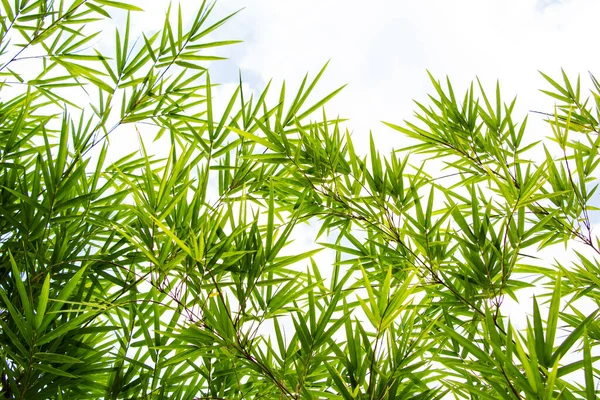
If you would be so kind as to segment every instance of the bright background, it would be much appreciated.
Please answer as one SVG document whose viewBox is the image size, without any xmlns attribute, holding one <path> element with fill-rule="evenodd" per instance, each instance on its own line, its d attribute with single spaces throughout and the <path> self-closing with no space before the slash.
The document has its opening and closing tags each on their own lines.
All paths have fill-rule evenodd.
<svg viewBox="0 0 600 400">
<path fill-rule="evenodd" d="M 368 2 L 352 0 L 224 0 L 217 3 L 216 13 L 228 13 L 245 7 L 219 34 L 226 38 L 238 38 L 246 42 L 224 51 L 230 60 L 212 69 L 216 81 L 236 83 L 239 69 L 249 88 L 259 91 L 272 77 L 278 85 L 283 78 L 289 82 L 298 82 L 306 72 L 316 73 L 327 60 L 332 60 L 321 85 L 322 90 L 331 90 L 345 83 L 350 84 L 327 109 L 332 117 L 337 114 L 351 118 L 350 126 L 357 140 L 365 140 L 371 128 L 381 149 L 402 145 L 400 135 L 382 126 L 381 120 L 399 123 L 413 115 L 413 99 L 425 100 L 427 94 L 433 90 L 426 72 L 430 71 L 437 79 L 451 78 L 457 92 L 462 93 L 477 76 L 486 88 L 493 89 L 498 78 L 508 101 L 518 94 L 519 115 L 524 116 L 528 110 L 551 111 L 554 103 L 537 90 L 547 87 L 537 70 L 559 77 L 561 66 L 571 77 L 582 73 L 583 83 L 588 83 L 587 72 L 600 65 L 600 53 L 597 46 L 600 29 L 596 19 L 600 12 L 600 2 L 593 0 L 471 0 L 437 1 L 373 0 Z M 196 1 L 185 1 L 186 7 Z"/>
<path fill-rule="evenodd" d="M 589 83 L 588 72 L 594 72 L 600 63 L 597 39 L 600 35 L 600 24 L 595 20 L 600 13 L 600 2 L 596 0 L 372 0 L 368 2 L 352 0 L 218 0 L 212 14 L 214 19 L 239 11 L 224 27 L 217 29 L 212 38 L 219 40 L 241 39 L 244 43 L 211 51 L 229 59 L 210 66 L 212 81 L 223 84 L 213 93 L 222 101 L 233 92 L 241 71 L 246 91 L 260 92 L 272 78 L 275 94 L 284 78 L 291 94 L 306 73 L 314 76 L 329 59 L 330 64 L 318 88 L 322 95 L 344 84 L 349 84 L 327 107 L 328 115 L 350 118 L 349 126 L 356 141 L 366 144 L 371 129 L 382 151 L 402 146 L 402 136 L 381 124 L 382 120 L 399 124 L 413 116 L 413 100 L 426 101 L 427 94 L 433 91 L 427 73 L 428 69 L 436 79 L 451 78 L 455 91 L 461 95 L 477 77 L 491 95 L 499 79 L 504 100 L 509 101 L 518 94 L 517 116 L 520 120 L 529 110 L 553 112 L 554 102 L 538 90 L 549 88 L 537 70 L 559 79 L 562 67 L 572 79 L 581 74 L 584 89 Z M 132 14 L 132 38 L 139 32 L 153 33 L 162 27 L 168 1 L 155 0 L 139 3 L 146 12 Z M 549 131 L 539 115 L 531 114 L 529 135 L 547 136 Z M 180 0 L 184 18 L 193 19 L 200 4 L 200 0 Z M 96 43 L 109 54 L 115 48 L 112 43 Z M 175 0 L 172 12 L 176 15 L 178 6 Z M 118 17 L 114 25 L 124 26 Z"/>
</svg>

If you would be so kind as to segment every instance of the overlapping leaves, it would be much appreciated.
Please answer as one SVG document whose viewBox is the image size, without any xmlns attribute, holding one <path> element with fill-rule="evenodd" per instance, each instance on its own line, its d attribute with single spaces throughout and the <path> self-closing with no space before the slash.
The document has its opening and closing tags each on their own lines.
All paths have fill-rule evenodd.
<svg viewBox="0 0 600 400">
<path fill-rule="evenodd" d="M 524 122 L 514 122 L 515 102 L 503 103 L 498 86 L 494 98 L 472 86 L 462 98 L 432 78 L 434 92 L 427 104 L 417 103 L 416 122 L 388 125 L 412 141 L 408 147 L 384 156 L 377 151 L 377 136 L 372 136 L 368 152 L 356 148 L 342 120 L 328 118 L 322 107 L 343 88 L 315 100 L 313 93 L 326 68 L 303 80 L 292 95 L 284 83 L 276 94 L 270 85 L 251 97 L 239 85 L 220 111 L 215 107 L 209 62 L 219 60 L 218 48 L 238 41 L 211 41 L 211 34 L 232 17 L 214 18 L 212 5 L 202 2 L 191 19 L 178 7 L 168 7 L 163 27 L 133 35 L 129 13 L 142 11 L 138 4 L 110 0 L 41 1 L 3 0 L 0 15 L 0 73 L 3 77 L 0 111 L 0 326 L 2 394 L 8 398 L 180 398 L 319 398 L 370 399 L 405 398 L 595 398 L 598 372 L 598 257 L 600 245 L 594 233 L 600 86 L 592 76 L 591 99 L 582 99 L 582 90 L 563 74 L 562 84 L 543 74 L 551 88 L 546 93 L 561 103 L 548 116 L 549 139 L 531 140 Z M 315 244 L 304 250 L 293 245 L 306 223 L 314 228 Z M 553 264 L 543 253 L 563 244 L 575 256 Z M 122 138 L 139 141 L 139 152 L 115 158 Z M 113 34 L 95 25 L 118 15 L 125 23 Z M 110 53 L 102 54 L 93 44 L 114 38 Z M 153 154 L 149 137 L 159 142 L 163 153 Z M 533 289 L 538 294 L 530 300 L 522 297 Z M 509 300 L 520 303 L 519 309 L 507 307 Z"/>
</svg>

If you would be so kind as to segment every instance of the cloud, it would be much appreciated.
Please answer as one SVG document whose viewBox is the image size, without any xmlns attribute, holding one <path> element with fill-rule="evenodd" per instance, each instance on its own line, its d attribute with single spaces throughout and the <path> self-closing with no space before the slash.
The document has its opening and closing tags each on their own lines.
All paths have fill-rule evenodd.
<svg viewBox="0 0 600 400">
<path fill-rule="evenodd" d="M 375 129 L 378 145 L 382 148 L 401 145 L 402 138 L 379 124 L 380 119 L 399 123 L 413 114 L 412 99 L 424 99 L 431 88 L 426 72 L 427 68 L 439 79 L 449 75 L 457 88 L 466 89 L 469 82 L 478 75 L 487 88 L 493 88 L 496 79 L 500 79 L 508 100 L 519 94 L 518 109 L 522 117 L 530 109 L 549 110 L 554 103 L 536 91 L 545 84 L 537 71 L 542 70 L 556 77 L 562 66 L 571 74 L 584 73 L 599 64 L 600 54 L 594 50 L 598 30 L 593 19 L 600 9 L 600 3 L 591 0 L 551 1 L 522 0 L 496 1 L 424 1 L 420 2 L 375 0 L 368 4 L 355 0 L 305 1 L 301 2 L 268 0 L 254 1 L 229 0 L 217 3 L 217 11 L 224 12 L 246 7 L 221 34 L 243 37 L 246 41 L 232 56 L 238 65 L 264 82 L 271 78 L 280 81 L 284 78 L 297 82 L 307 70 L 314 73 L 330 58 L 331 64 L 321 88 L 332 89 L 344 83 L 350 84 L 329 108 L 331 115 L 339 114 L 352 118 L 351 126 L 360 140 L 366 140 L 369 129 Z M 543 129 L 534 125 L 531 130 Z"/>
</svg>

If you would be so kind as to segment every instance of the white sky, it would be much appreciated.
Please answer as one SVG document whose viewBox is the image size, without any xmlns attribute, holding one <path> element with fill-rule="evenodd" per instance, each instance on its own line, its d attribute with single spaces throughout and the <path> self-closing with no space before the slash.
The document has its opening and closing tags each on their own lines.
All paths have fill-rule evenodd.
<svg viewBox="0 0 600 400">
<path fill-rule="evenodd" d="M 378 122 L 383 120 L 399 123 L 413 114 L 412 99 L 424 99 L 432 90 L 426 72 L 428 68 L 438 79 L 449 75 L 458 92 L 462 92 L 477 75 L 489 89 L 499 78 L 507 100 L 518 94 L 520 111 L 532 109 L 551 111 L 553 103 L 537 90 L 546 87 L 537 69 L 557 78 L 562 66 L 572 77 L 580 72 L 585 83 L 588 71 L 594 71 L 600 60 L 596 42 L 600 29 L 594 17 L 600 14 L 600 2 L 593 0 L 492 0 L 420 1 L 374 0 L 368 2 L 352 0 L 224 0 L 217 3 L 217 13 L 246 8 L 218 33 L 224 38 L 242 38 L 246 42 L 226 51 L 231 60 L 211 72 L 222 82 L 237 81 L 237 67 L 253 89 L 260 89 L 272 77 L 278 84 L 282 78 L 296 83 L 307 72 L 314 74 L 330 58 L 331 63 L 320 87 L 324 90 L 331 90 L 345 83 L 349 85 L 328 109 L 330 114 L 351 118 L 350 126 L 358 140 L 368 136 L 369 129 L 373 130 L 380 148 L 388 148 L 387 144 L 399 145 L 401 137 Z"/>
<path fill-rule="evenodd" d="M 588 84 L 587 71 L 594 72 L 600 63 L 597 41 L 600 31 L 595 17 L 600 14 L 600 3 L 596 0 L 372 0 L 368 2 L 353 0 L 218 0 L 213 14 L 214 18 L 242 9 L 231 21 L 214 34 L 219 39 L 243 39 L 244 43 L 222 49 L 219 53 L 231 59 L 211 65 L 213 81 L 224 83 L 222 90 L 231 91 L 238 81 L 238 68 L 242 72 L 246 86 L 259 92 L 272 77 L 275 91 L 285 77 L 290 92 L 307 71 L 313 75 L 330 59 L 330 66 L 319 87 L 322 93 L 349 84 L 327 108 L 330 117 L 337 115 L 350 119 L 349 126 L 358 142 L 364 141 L 372 128 L 378 146 L 383 150 L 402 145 L 401 135 L 381 125 L 380 120 L 401 124 L 404 119 L 411 119 L 414 108 L 413 99 L 424 100 L 432 90 L 426 69 L 442 80 L 447 74 L 460 94 L 477 75 L 488 89 L 493 89 L 496 79 L 500 80 L 506 101 L 519 94 L 518 109 L 523 117 L 528 109 L 552 111 L 553 101 L 537 91 L 548 87 L 536 70 L 558 78 L 561 66 L 573 77 L 581 72 L 584 84 Z M 133 31 L 154 32 L 161 28 L 168 0 L 137 0 L 146 12 L 132 14 Z M 192 18 L 201 0 L 181 0 L 185 17 Z M 114 42 L 102 40 L 93 44 L 101 50 L 111 54 Z M 546 135 L 549 131 L 539 124 L 528 130 L 530 134 Z M 116 17 L 115 24 L 122 27 L 122 17 Z"/>
<path fill-rule="evenodd" d="M 600 32 L 595 16 L 600 15 L 600 2 L 593 0 L 422 0 L 372 0 L 368 2 L 351 0 L 218 0 L 213 15 L 214 19 L 242 9 L 229 23 L 217 30 L 214 36 L 219 40 L 242 39 L 244 43 L 217 50 L 218 54 L 230 58 L 211 65 L 212 81 L 224 84 L 215 94 L 230 94 L 237 83 L 240 70 L 247 88 L 260 92 L 273 77 L 275 93 L 284 78 L 290 93 L 308 71 L 312 76 L 330 59 L 330 65 L 318 88 L 322 95 L 344 84 L 350 84 L 327 106 L 328 116 L 350 118 L 349 126 L 358 145 L 367 144 L 369 130 L 373 131 L 378 147 L 384 151 L 402 146 L 402 136 L 381 124 L 382 120 L 399 124 L 411 118 L 414 110 L 413 99 L 424 101 L 433 90 L 426 71 L 443 80 L 448 74 L 457 93 L 463 93 L 477 76 L 491 94 L 499 78 L 506 102 L 518 94 L 517 115 L 519 121 L 528 110 L 552 112 L 554 102 L 537 90 L 548 86 L 537 70 L 559 79 L 561 66 L 572 78 L 581 73 L 584 86 L 589 83 L 588 71 L 594 72 L 600 60 L 596 42 Z M 162 27 L 167 0 L 139 1 L 145 12 L 132 14 L 133 30 L 154 32 Z M 543 136 L 550 134 L 539 116 L 531 115 L 529 134 Z M 200 0 L 180 0 L 186 17 L 192 18 L 200 4 Z"/>
</svg>

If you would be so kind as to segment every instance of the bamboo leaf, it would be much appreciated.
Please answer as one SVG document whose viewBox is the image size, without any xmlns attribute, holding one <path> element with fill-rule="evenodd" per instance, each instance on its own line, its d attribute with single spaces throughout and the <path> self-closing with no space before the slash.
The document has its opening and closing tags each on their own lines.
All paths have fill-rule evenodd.
<svg viewBox="0 0 600 400">
<path fill-rule="evenodd" d="M 110 0 L 94 0 L 94 2 L 98 4 L 112 7 L 129 11 L 144 11 L 144 10 L 134 5 L 127 3 Z"/>
</svg>

